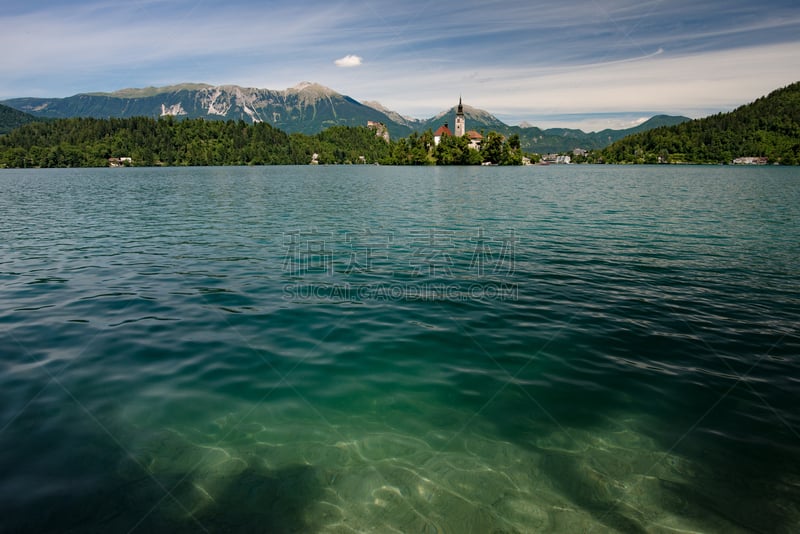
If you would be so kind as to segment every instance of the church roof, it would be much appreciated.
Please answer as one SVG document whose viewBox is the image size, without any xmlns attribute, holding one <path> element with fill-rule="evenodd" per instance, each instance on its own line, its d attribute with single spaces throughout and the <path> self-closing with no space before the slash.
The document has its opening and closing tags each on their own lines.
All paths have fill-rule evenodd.
<svg viewBox="0 0 800 534">
<path fill-rule="evenodd" d="M 471 139 L 483 139 L 483 136 L 478 132 L 474 130 L 471 130 L 467 132 L 467 136 Z"/>
<path fill-rule="evenodd" d="M 445 124 L 440 127 L 436 131 L 433 136 L 436 136 L 441 137 L 446 135 L 451 136 L 453 135 L 447 124 Z"/>
</svg>

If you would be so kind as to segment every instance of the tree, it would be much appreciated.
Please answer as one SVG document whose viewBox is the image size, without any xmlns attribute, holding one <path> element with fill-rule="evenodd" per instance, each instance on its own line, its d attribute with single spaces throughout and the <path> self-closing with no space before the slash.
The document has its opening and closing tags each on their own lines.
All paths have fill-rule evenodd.
<svg viewBox="0 0 800 534">
<path fill-rule="evenodd" d="M 483 162 L 494 164 L 499 164 L 503 158 L 503 138 L 498 132 L 490 131 L 486 136 L 482 144 L 481 152 L 483 156 Z"/>
<path fill-rule="evenodd" d="M 434 151 L 434 156 L 438 165 L 467 165 L 471 163 L 470 153 L 473 152 L 469 147 L 469 139 L 465 136 L 460 137 L 450 136 L 443 136 Z"/>
<path fill-rule="evenodd" d="M 503 146 L 502 158 L 500 163 L 503 165 L 522 165 L 522 154 L 519 134 L 513 134 L 508 139 Z"/>
</svg>

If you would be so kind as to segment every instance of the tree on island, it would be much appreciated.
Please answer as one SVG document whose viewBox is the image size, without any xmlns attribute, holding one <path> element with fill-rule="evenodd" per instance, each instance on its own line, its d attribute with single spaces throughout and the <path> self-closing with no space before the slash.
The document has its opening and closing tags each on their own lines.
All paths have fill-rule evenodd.
<svg viewBox="0 0 800 534">
<path fill-rule="evenodd" d="M 469 138 L 465 136 L 443 136 L 434 151 L 434 155 L 437 165 L 479 165 L 483 162 L 480 152 L 469 147 Z"/>
</svg>

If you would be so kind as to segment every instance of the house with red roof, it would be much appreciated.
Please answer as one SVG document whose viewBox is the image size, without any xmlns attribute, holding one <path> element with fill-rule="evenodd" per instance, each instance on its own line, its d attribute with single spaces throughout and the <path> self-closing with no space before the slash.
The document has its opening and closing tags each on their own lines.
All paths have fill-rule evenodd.
<svg viewBox="0 0 800 534">
<path fill-rule="evenodd" d="M 453 134 L 449 128 L 447 123 L 442 124 L 434 133 L 434 146 L 438 146 L 443 136 L 452 136 Z"/>
<path fill-rule="evenodd" d="M 466 134 L 469 139 L 469 148 L 476 150 L 480 150 L 481 144 L 483 140 L 483 136 L 478 132 L 474 130 L 467 132 Z"/>
</svg>

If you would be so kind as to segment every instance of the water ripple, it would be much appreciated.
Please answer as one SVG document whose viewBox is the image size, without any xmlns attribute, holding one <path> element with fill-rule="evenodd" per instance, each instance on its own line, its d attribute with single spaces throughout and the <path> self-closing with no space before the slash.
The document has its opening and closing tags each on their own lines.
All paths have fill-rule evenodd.
<svg viewBox="0 0 800 534">
<path fill-rule="evenodd" d="M 793 169 L 572 167 L 493 169 L 296 168 L 9 171 L 0 175 L 0 383 L 0 496 L 9 531 L 74 530 L 130 531 L 143 516 L 142 530 L 218 530 L 254 528 L 379 531 L 792 531 L 800 520 L 798 374 L 800 297 L 798 289 L 800 178 Z"/>
</svg>

